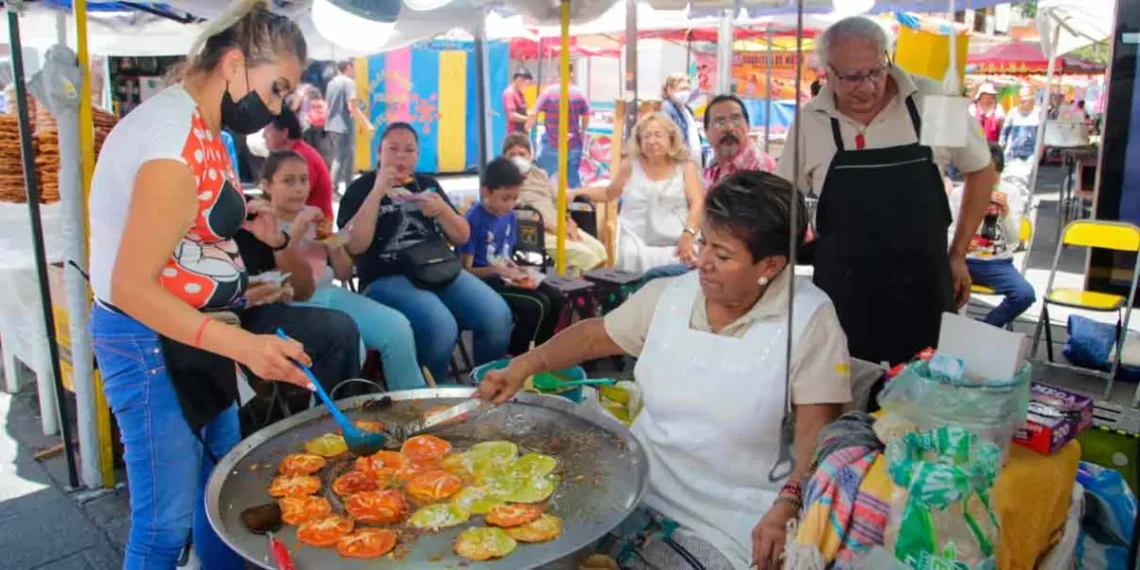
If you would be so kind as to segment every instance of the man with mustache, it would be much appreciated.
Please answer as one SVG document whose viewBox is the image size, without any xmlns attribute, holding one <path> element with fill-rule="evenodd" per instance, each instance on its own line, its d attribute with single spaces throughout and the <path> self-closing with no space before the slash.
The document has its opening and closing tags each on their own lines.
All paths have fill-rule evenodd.
<svg viewBox="0 0 1140 570">
<path fill-rule="evenodd" d="M 749 137 L 750 125 L 748 112 L 740 98 L 732 94 L 720 94 L 713 98 L 707 107 L 704 117 L 704 124 L 708 141 L 714 148 L 714 159 L 704 172 L 704 180 L 706 189 L 711 187 L 721 180 L 739 171 L 745 170 L 774 171 L 776 167 L 775 161 L 756 146 Z"/>
<path fill-rule="evenodd" d="M 906 363 L 920 350 L 937 344 L 942 312 L 954 312 L 968 300 L 971 283 L 965 257 L 975 232 L 981 223 L 997 178 L 981 126 L 964 112 L 961 119 L 971 125 L 965 148 L 931 148 L 920 144 L 922 128 L 932 128 L 919 113 L 925 96 L 943 93 L 940 84 L 907 73 L 891 64 L 887 55 L 890 49 L 886 34 L 877 22 L 860 16 L 837 21 L 816 40 L 821 65 L 826 65 L 828 79 L 821 92 L 802 107 L 798 141 L 793 127 L 776 173 L 817 197 L 814 260 L 814 280 L 833 300 L 853 357 L 872 362 Z M 953 240 L 948 244 L 947 234 L 951 218 L 943 174 L 951 164 L 965 175 L 965 187 Z M 798 181 L 793 158 L 798 143 Z"/>
</svg>

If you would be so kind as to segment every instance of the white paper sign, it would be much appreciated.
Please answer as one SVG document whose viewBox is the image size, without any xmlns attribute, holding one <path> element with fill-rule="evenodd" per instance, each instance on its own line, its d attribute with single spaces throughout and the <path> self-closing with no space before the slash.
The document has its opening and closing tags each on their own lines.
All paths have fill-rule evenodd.
<svg viewBox="0 0 1140 570">
<path fill-rule="evenodd" d="M 1025 335 L 989 325 L 954 313 L 943 314 L 937 351 L 964 360 L 966 375 L 970 377 L 994 380 L 1005 380 L 1013 377 L 1020 368 L 1025 354 Z"/>
<path fill-rule="evenodd" d="M 930 94 L 923 96 L 921 112 L 922 121 L 921 144 L 930 147 L 964 148 L 967 144 L 969 129 L 976 127 L 977 122 L 969 119 L 968 107 L 970 101 L 966 97 Z"/>
</svg>

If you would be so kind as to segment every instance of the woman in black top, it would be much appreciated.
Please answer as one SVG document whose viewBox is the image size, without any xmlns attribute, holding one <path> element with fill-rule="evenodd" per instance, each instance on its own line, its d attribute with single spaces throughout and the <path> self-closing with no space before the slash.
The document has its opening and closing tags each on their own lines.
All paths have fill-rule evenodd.
<svg viewBox="0 0 1140 570">
<path fill-rule="evenodd" d="M 363 175 L 349 186 L 341 202 L 337 220 L 339 228 L 349 228 L 348 252 L 354 256 L 361 288 L 367 296 L 404 314 L 412 324 L 419 360 L 437 380 L 446 377 L 450 358 L 460 330 L 472 330 L 474 337 L 474 359 L 478 365 L 505 356 L 512 328 L 512 313 L 501 297 L 479 279 L 462 269 L 452 247 L 468 242 L 470 229 L 465 219 L 458 213 L 434 177 L 414 173 L 419 154 L 417 134 L 409 124 L 398 122 L 388 125 L 381 137 L 377 170 Z"/>
</svg>

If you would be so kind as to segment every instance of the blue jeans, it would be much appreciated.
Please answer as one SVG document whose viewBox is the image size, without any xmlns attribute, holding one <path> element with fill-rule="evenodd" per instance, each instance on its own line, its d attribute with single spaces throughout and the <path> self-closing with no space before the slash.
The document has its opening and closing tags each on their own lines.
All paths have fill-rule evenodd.
<svg viewBox="0 0 1140 570">
<path fill-rule="evenodd" d="M 1029 308 L 1036 301 L 1035 292 L 1032 286 L 1015 268 L 1011 259 L 987 260 L 966 259 L 969 273 L 974 283 L 989 287 L 1004 297 L 1001 303 L 984 318 L 985 323 L 998 327 L 1003 327 L 1010 323 Z"/>
<path fill-rule="evenodd" d="M 559 170 L 558 155 L 558 148 L 549 146 L 543 141 L 535 163 L 558 183 L 556 176 Z M 583 152 L 581 147 L 569 147 L 567 156 L 569 168 L 567 169 L 568 185 L 569 190 L 581 187 L 580 168 Z"/>
<path fill-rule="evenodd" d="M 456 280 L 442 289 L 434 291 L 418 288 L 402 275 L 379 278 L 366 287 L 365 293 L 369 298 L 399 311 L 410 321 L 414 336 L 419 362 L 426 366 L 436 380 L 442 382 L 447 376 L 450 358 L 461 330 L 471 330 L 474 337 L 474 356 L 476 366 L 506 356 L 512 329 L 512 314 L 506 302 L 493 290 L 478 278 L 466 271 L 461 271 Z"/>
<path fill-rule="evenodd" d="M 137 321 L 96 304 L 92 312 L 91 331 L 94 351 L 102 376 L 104 393 L 120 429 L 130 493 L 131 523 L 124 563 L 125 570 L 173 570 L 191 533 L 202 568 L 211 570 L 244 569 L 243 560 L 222 542 L 207 521 L 204 491 L 214 461 L 204 451 L 202 442 L 208 445 L 214 457 L 220 458 L 240 441 L 240 430 L 236 406 L 226 410 L 202 430 L 200 441 L 191 431 L 183 415 L 165 363 L 159 340 L 155 333 Z"/>
<path fill-rule="evenodd" d="M 417 361 L 413 331 L 408 319 L 398 311 L 365 296 L 337 286 L 324 286 L 317 289 L 309 300 L 308 304 L 339 311 L 351 317 L 359 329 L 366 348 L 380 353 L 385 379 L 389 390 L 403 390 L 427 387 L 422 371 Z"/>
<path fill-rule="evenodd" d="M 694 269 L 686 264 L 672 264 L 651 268 L 643 274 L 640 286 L 643 286 L 649 282 L 659 278 L 676 277 L 687 273 Z"/>
</svg>

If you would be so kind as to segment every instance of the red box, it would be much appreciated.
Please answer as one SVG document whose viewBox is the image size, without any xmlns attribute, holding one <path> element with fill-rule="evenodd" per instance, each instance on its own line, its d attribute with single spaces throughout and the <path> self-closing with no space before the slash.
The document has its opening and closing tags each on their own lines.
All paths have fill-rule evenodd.
<svg viewBox="0 0 1140 570">
<path fill-rule="evenodd" d="M 1018 430 L 1013 437 L 1014 442 L 1043 454 L 1052 454 L 1090 427 L 1093 422 L 1093 402 L 1091 398 L 1049 385 L 1033 382 L 1031 386 L 1030 402 L 1026 425 Z"/>
</svg>

